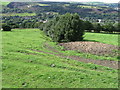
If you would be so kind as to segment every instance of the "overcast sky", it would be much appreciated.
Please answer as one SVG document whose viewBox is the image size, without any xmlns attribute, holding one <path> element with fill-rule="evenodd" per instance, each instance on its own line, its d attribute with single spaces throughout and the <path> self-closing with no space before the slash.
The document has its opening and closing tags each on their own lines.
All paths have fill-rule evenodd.
<svg viewBox="0 0 120 90">
<path fill-rule="evenodd" d="M 113 3 L 118 3 L 120 1 L 118 0 L 43 0 L 46 1 L 71 1 L 84 2 L 100 2 Z"/>
<path fill-rule="evenodd" d="M 118 3 L 120 0 L 1 0 L 0 1 L 4 2 L 8 1 L 12 1 L 23 2 L 27 2 L 25 1 L 29 2 L 30 1 L 30 2 L 34 1 L 32 2 L 37 1 L 57 1 L 55 2 L 60 1 L 62 2 L 69 1 L 73 2 L 71 1 L 76 2 L 99 2 L 112 3 Z"/>
</svg>

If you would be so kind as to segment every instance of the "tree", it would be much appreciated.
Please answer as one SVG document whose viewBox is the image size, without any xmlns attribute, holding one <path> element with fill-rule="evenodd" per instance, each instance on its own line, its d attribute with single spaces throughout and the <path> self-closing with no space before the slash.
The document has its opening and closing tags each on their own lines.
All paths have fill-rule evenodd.
<svg viewBox="0 0 120 90">
<path fill-rule="evenodd" d="M 11 27 L 8 25 L 2 25 L 3 31 L 11 31 Z"/>
<path fill-rule="evenodd" d="M 104 25 L 104 31 L 105 31 L 109 33 L 114 33 L 112 32 L 116 29 L 115 28 L 112 23 L 108 23 Z"/>
<path fill-rule="evenodd" d="M 47 35 L 53 39 L 53 41 L 60 42 L 76 41 L 83 40 L 84 28 L 84 23 L 81 19 L 80 21 L 80 18 L 78 14 L 73 14 L 67 13 L 67 14 L 59 16 L 60 17 L 57 17 L 51 21 L 48 22 L 43 29 L 43 30 L 46 34 Z"/>
<path fill-rule="evenodd" d="M 113 31 L 117 32 L 120 32 L 120 23 L 116 23 L 113 25 L 115 30 Z"/>
<path fill-rule="evenodd" d="M 100 33 L 101 29 L 102 31 L 102 27 L 99 23 L 95 23 L 94 26 L 94 32 L 99 33 Z"/>
<path fill-rule="evenodd" d="M 39 28 L 39 24 L 41 27 L 43 23 L 41 22 L 35 22 L 34 24 L 34 28 Z"/>
<path fill-rule="evenodd" d="M 94 28 L 92 23 L 88 21 L 85 21 L 84 23 L 85 27 L 85 31 L 86 30 L 89 32 L 91 32 L 93 29 Z"/>
</svg>

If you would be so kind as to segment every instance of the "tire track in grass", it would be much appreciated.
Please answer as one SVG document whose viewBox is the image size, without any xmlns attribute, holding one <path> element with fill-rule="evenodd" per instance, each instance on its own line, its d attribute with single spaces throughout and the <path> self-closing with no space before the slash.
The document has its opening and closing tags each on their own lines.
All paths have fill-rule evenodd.
<svg viewBox="0 0 120 90">
<path fill-rule="evenodd" d="M 82 68 L 80 67 L 80 68 L 75 68 L 75 67 L 73 67 L 73 65 L 70 64 L 69 65 L 71 65 L 72 67 L 61 66 L 62 65 L 44 64 L 39 62 L 35 62 L 35 61 L 29 60 L 29 61 L 24 61 L 29 63 L 32 63 L 32 64 L 39 64 L 44 66 L 51 67 L 51 68 L 54 68 L 54 67 L 59 69 L 66 69 L 66 70 L 70 70 L 70 71 L 78 71 L 79 72 L 85 73 L 88 72 L 92 74 L 94 74 L 90 72 L 93 71 L 93 72 L 96 71 L 96 69 L 92 69 L 93 70 L 85 69 L 85 68 Z M 39 55 L 39 54 L 35 54 L 35 53 L 22 53 L 27 55 Z M 99 72 L 104 72 L 100 70 L 97 70 L 97 71 L 99 71 Z M 44 53 L 43 51 L 42 53 Z M 21 53 L 21 52 L 20 52 Z M 47 54 L 47 53 L 46 53 Z M 68 64 L 68 63 L 67 63 Z"/>
<path fill-rule="evenodd" d="M 49 52 L 47 52 L 39 50 L 35 50 L 31 49 L 31 50 L 36 52 L 40 52 L 53 55 L 63 58 L 65 58 L 75 60 L 86 63 L 90 63 L 98 65 L 104 66 L 115 69 L 118 69 L 118 63 L 120 63 L 118 60 L 118 62 L 116 61 L 100 60 L 95 60 L 82 58 L 78 56 L 74 56 L 70 55 L 72 56 L 67 56 L 62 53 L 59 52 L 58 54 L 53 53 Z M 54 49 L 54 51 L 55 51 L 55 50 Z"/>
</svg>

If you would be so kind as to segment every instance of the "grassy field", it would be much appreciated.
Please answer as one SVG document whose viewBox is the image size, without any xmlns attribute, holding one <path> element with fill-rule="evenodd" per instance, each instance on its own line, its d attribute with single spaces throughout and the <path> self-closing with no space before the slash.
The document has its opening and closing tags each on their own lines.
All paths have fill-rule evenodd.
<svg viewBox="0 0 120 90">
<path fill-rule="evenodd" d="M 70 4 L 65 4 L 62 6 L 66 7 L 70 6 Z"/>
<path fill-rule="evenodd" d="M 3 88 L 117 88 L 118 86 L 118 79 L 117 70 L 102 66 L 92 64 L 88 63 L 84 63 L 77 61 L 65 58 L 61 58 L 55 55 L 48 54 L 44 52 L 51 52 L 52 54 L 52 51 L 44 47 L 44 44 L 47 43 L 51 46 L 63 53 L 61 50 L 62 47 L 58 47 L 55 42 L 54 42 L 49 38 L 45 36 L 43 32 L 37 29 L 14 29 L 16 30 L 12 30 L 12 32 L 2 32 L 3 40 L 3 53 L 2 57 L 3 61 Z M 94 38 L 89 38 L 91 34 L 92 33 L 87 33 L 85 39 L 93 40 Z M 108 42 L 105 43 L 112 44 L 112 40 Z M 38 52 L 32 50 L 37 50 L 41 51 L 45 51 L 43 52 Z M 102 42 L 102 40 L 101 39 L 94 39 L 96 40 Z M 94 68 L 97 67 L 97 69 Z"/>
<path fill-rule="evenodd" d="M 39 6 L 51 6 L 48 4 L 39 4 Z"/>
<path fill-rule="evenodd" d="M 5 6 L 9 4 L 11 2 L 5 2 L 1 1 L 3 2 L 0 1 L 1 5 L 4 5 Z"/>
<path fill-rule="evenodd" d="M 93 6 L 89 6 L 79 5 L 76 7 L 87 8 L 92 8 L 99 9 L 103 9 L 101 7 Z"/>
<path fill-rule="evenodd" d="M 91 40 L 96 41 L 103 43 L 114 45 L 118 46 L 118 34 L 108 34 L 94 33 L 87 33 L 83 36 L 86 37 L 83 39 L 88 40 L 89 40 L 93 41 Z"/>
<path fill-rule="evenodd" d="M 34 13 L 2 13 L 2 16 L 36 16 L 36 14 Z"/>
</svg>

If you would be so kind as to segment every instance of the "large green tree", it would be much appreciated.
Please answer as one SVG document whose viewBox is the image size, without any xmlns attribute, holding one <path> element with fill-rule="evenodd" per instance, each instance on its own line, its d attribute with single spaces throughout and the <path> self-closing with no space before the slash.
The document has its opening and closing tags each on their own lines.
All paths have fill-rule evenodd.
<svg viewBox="0 0 120 90">
<path fill-rule="evenodd" d="M 80 18 L 78 14 L 73 14 L 67 13 L 67 14 L 59 16 L 60 17 L 57 17 L 51 21 L 50 21 L 47 23 L 46 24 L 43 29 L 44 32 L 54 40 L 52 41 L 61 42 L 65 42 L 74 41 L 78 41 L 83 40 L 84 28 L 84 23 L 81 19 L 80 21 Z"/>
<path fill-rule="evenodd" d="M 116 23 L 112 26 L 114 26 L 114 31 L 116 32 L 120 32 L 120 23 Z"/>
</svg>

